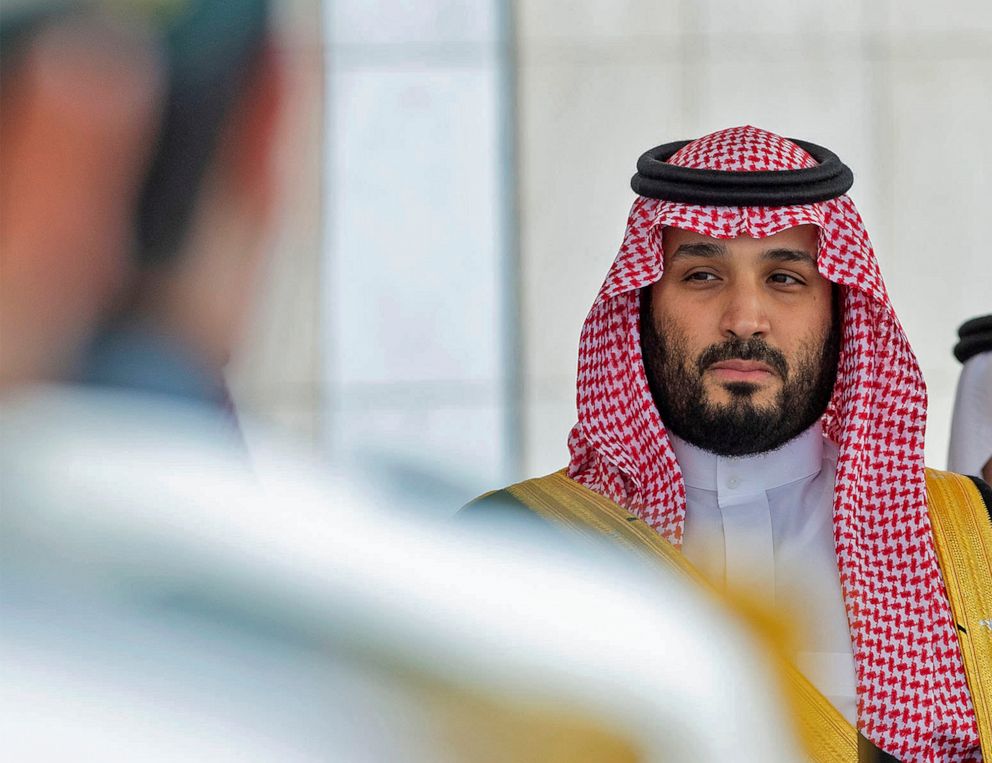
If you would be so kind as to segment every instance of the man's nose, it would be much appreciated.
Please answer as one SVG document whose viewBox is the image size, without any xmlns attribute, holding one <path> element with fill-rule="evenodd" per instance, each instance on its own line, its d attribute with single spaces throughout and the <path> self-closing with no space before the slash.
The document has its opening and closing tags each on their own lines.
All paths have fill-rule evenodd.
<svg viewBox="0 0 992 763">
<path fill-rule="evenodd" d="M 754 337 L 765 337 L 770 330 L 769 315 L 760 290 L 757 286 L 741 284 L 726 291 L 726 300 L 721 318 L 720 329 L 725 338 L 736 338 L 744 340 Z"/>
</svg>

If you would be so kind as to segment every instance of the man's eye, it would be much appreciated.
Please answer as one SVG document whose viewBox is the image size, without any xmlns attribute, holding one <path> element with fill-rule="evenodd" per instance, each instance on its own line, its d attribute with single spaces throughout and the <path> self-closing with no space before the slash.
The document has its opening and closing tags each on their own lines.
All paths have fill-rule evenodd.
<svg viewBox="0 0 992 763">
<path fill-rule="evenodd" d="M 769 277 L 773 283 L 784 285 L 799 285 L 803 283 L 801 280 L 794 276 L 784 273 L 776 273 Z"/>
<path fill-rule="evenodd" d="M 704 271 L 698 271 L 688 275 L 685 279 L 687 281 L 704 282 L 717 280 L 715 274 Z"/>
</svg>

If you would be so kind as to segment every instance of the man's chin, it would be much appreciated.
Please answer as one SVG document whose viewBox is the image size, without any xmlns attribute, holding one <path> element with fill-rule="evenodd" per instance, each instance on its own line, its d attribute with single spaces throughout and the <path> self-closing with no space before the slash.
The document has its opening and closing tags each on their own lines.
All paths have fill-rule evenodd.
<svg viewBox="0 0 992 763">
<path fill-rule="evenodd" d="M 769 385 L 760 385 L 748 382 L 725 382 L 713 386 L 707 391 L 706 398 L 707 405 L 713 408 L 718 409 L 746 404 L 758 409 L 771 409 L 776 403 L 777 390 L 771 389 Z"/>
</svg>

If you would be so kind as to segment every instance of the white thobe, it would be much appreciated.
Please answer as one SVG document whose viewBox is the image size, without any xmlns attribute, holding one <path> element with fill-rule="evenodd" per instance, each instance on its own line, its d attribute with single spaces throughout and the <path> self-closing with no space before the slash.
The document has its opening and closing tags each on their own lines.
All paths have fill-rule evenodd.
<svg viewBox="0 0 992 763">
<path fill-rule="evenodd" d="M 774 610 L 786 613 L 796 632 L 793 657 L 798 668 L 853 725 L 856 720 L 856 678 L 849 628 L 841 590 L 833 534 L 833 493 L 838 451 L 817 424 L 778 450 L 747 457 L 720 457 L 671 435 L 674 450 L 685 480 L 687 505 L 682 552 L 713 583 L 744 592 Z"/>
</svg>

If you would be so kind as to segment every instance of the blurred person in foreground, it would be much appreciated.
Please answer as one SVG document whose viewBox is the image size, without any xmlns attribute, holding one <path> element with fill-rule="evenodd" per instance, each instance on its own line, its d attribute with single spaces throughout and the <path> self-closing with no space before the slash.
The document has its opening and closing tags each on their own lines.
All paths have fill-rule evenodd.
<svg viewBox="0 0 992 763">
<path fill-rule="evenodd" d="M 789 731 L 778 734 L 782 710 L 763 655 L 747 632 L 677 578 L 599 555 L 593 566 L 545 543 L 512 549 L 488 538 L 460 537 L 375 511 L 343 484 L 303 469 L 290 452 L 264 478 L 249 473 L 216 414 L 225 407 L 220 374 L 248 303 L 272 191 L 269 170 L 280 87 L 265 4 L 248 0 L 196 0 L 163 3 L 4 5 L 2 31 L 3 399 L 0 405 L 0 636 L 5 678 L 0 684 L 0 745 L 6 759 L 462 761 L 507 760 L 795 760 Z M 657 643 L 668 644 L 678 659 L 660 659 L 650 653 Z"/>
<path fill-rule="evenodd" d="M 954 349 L 955 356 L 963 365 L 956 392 L 952 419 L 948 463 L 949 470 L 984 478 L 985 482 L 992 483 L 992 314 L 967 320 L 958 330 L 959 340 Z"/>
<path fill-rule="evenodd" d="M 10 2 L 0 10 L 0 146 L 3 168 L 0 179 L 0 388 L 6 391 L 33 382 L 65 378 L 76 373 L 81 351 L 133 272 L 133 218 L 148 162 L 149 146 L 154 146 L 164 83 L 157 51 L 135 32 L 77 12 L 72 25 L 51 23 L 72 9 L 72 5 Z"/>
<path fill-rule="evenodd" d="M 607 532 L 625 545 L 695 569 L 717 587 L 735 590 L 785 617 L 796 629 L 791 655 L 805 685 L 807 722 L 836 744 L 817 760 L 894 759 L 905 762 L 992 760 L 992 647 L 988 620 L 992 602 L 992 532 L 985 504 L 992 504 L 986 484 L 923 468 L 926 394 L 920 369 L 890 304 L 867 233 L 849 196 L 854 175 L 827 149 L 747 126 L 658 147 L 641 156 L 631 185 L 636 194 L 623 243 L 582 329 L 578 370 L 578 420 L 569 437 L 571 460 L 565 470 L 486 495 L 464 509 L 465 517 L 526 511 L 583 533 Z"/>
<path fill-rule="evenodd" d="M 279 107 L 280 75 L 267 32 L 267 9 L 264 0 L 242 0 L 236 3 L 152 1 L 122 6 L 117 18 L 91 13 L 100 3 L 36 3 L 5 10 L 3 207 L 4 333 L 3 380 L 8 384 L 56 376 L 101 386 L 152 392 L 214 405 L 226 405 L 222 374 L 250 306 L 274 201 L 275 179 L 271 158 Z M 77 18 L 73 26 L 49 23 L 61 14 Z"/>
</svg>

